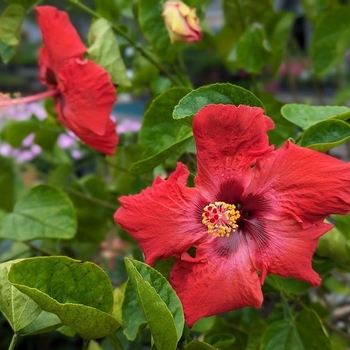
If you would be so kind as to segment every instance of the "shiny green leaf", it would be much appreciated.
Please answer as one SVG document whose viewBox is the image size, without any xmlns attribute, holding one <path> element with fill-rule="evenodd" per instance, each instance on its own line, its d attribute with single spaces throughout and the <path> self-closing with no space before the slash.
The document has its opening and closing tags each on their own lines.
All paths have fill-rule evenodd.
<svg viewBox="0 0 350 350">
<path fill-rule="evenodd" d="M 8 277 L 9 281 L 19 290 L 31 298 L 44 310 L 55 314 L 61 319 L 62 323 L 74 329 L 83 339 L 96 339 L 107 335 L 115 331 L 119 323 L 111 315 L 113 304 L 113 290 L 109 279 L 105 272 L 94 263 L 79 261 L 63 257 L 39 257 L 26 259 L 12 265 Z"/>
<path fill-rule="evenodd" d="M 281 108 L 281 112 L 284 118 L 296 125 L 305 130 L 321 121 L 332 118 L 343 120 L 346 120 L 350 118 L 350 108 L 343 106 L 315 106 L 300 104 L 286 104 Z"/>
<path fill-rule="evenodd" d="M 176 349 L 177 343 L 181 337 L 184 324 L 184 319 L 181 302 L 167 280 L 157 271 L 145 264 L 135 260 L 125 259 L 126 268 L 129 274 L 132 285 L 136 292 L 139 303 L 142 309 L 143 314 L 148 323 L 151 333 L 158 350 Z"/>
<path fill-rule="evenodd" d="M 122 306 L 122 320 L 123 332 L 127 339 L 131 341 L 135 340 L 139 332 L 147 325 L 147 321 L 142 311 L 142 308 L 138 300 L 137 294 L 132 284 L 131 280 L 128 280 L 127 284 L 126 282 L 125 294 Z"/>
<path fill-rule="evenodd" d="M 76 230 L 76 222 L 75 211 L 71 201 L 65 193 L 56 188 L 46 185 L 40 185 L 31 189 L 28 194 L 18 201 L 15 205 L 12 213 L 6 215 L 0 222 L 0 237 L 22 241 L 40 238 L 55 238 L 68 239 L 74 237 Z"/>
<path fill-rule="evenodd" d="M 265 65 L 269 62 L 270 56 L 270 48 L 267 41 L 264 29 L 261 25 L 253 24 L 239 39 L 237 43 L 236 51 L 237 59 L 239 66 L 248 72 L 253 74 L 257 74 L 261 72 Z"/>
<path fill-rule="evenodd" d="M 139 137 L 139 144 L 146 150 L 142 160 L 134 163 L 130 168 L 131 173 L 143 173 L 151 170 L 177 151 L 182 152 L 192 137 L 192 129 L 189 127 L 180 123 L 172 118 L 172 109 L 191 89 L 183 87 L 176 87 L 167 90 L 156 98 L 147 110 L 145 114 Z"/>
<path fill-rule="evenodd" d="M 117 40 L 109 22 L 105 18 L 100 18 L 93 23 L 88 34 L 88 39 L 90 46 L 88 50 L 89 57 L 103 67 L 109 73 L 114 84 L 124 86 L 131 86 L 131 83 L 127 75 L 125 66 L 122 58 Z"/>
<path fill-rule="evenodd" d="M 185 123 L 185 124 L 192 125 L 193 116 L 203 107 L 212 104 L 232 104 L 236 105 L 245 104 L 245 105 L 263 107 L 261 102 L 254 94 L 243 88 L 227 83 L 221 84 L 214 84 L 199 88 L 192 91 L 182 98 L 176 106 L 173 112 L 173 118 L 178 119 Z"/>
<path fill-rule="evenodd" d="M 322 152 L 327 151 L 341 144 L 350 139 L 350 125 L 343 121 L 334 119 L 332 120 L 326 120 L 318 123 L 314 125 L 309 128 L 303 133 L 300 141 L 300 145 L 306 147 Z"/>
</svg>

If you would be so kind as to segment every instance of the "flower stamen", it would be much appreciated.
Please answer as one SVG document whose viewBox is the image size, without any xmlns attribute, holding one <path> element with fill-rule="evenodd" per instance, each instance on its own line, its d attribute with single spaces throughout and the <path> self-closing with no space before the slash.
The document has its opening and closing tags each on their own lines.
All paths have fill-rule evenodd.
<svg viewBox="0 0 350 350">
<path fill-rule="evenodd" d="M 238 226 L 237 221 L 240 217 L 240 213 L 237 209 L 235 205 L 222 202 L 214 202 L 216 203 L 211 203 L 204 207 L 202 215 L 202 223 L 207 226 L 208 233 L 214 237 L 229 237 L 231 233 L 235 231 Z"/>
</svg>

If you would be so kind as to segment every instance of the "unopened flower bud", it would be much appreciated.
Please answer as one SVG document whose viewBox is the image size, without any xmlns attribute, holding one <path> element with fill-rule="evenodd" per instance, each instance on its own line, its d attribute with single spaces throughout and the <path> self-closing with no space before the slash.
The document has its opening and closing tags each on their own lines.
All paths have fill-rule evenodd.
<svg viewBox="0 0 350 350">
<path fill-rule="evenodd" d="M 187 5 L 180 1 L 167 1 L 164 6 L 164 9 L 162 15 L 164 19 L 166 27 L 168 31 L 171 43 L 182 42 L 195 42 L 200 40 L 202 36 L 202 32 L 199 24 L 199 20 L 196 15 L 196 9 L 188 7 Z"/>
</svg>

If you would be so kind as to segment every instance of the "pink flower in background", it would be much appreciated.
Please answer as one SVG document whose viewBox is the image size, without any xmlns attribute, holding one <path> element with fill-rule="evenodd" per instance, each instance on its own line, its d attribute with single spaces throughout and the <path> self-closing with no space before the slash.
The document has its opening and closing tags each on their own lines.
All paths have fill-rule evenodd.
<svg viewBox="0 0 350 350">
<path fill-rule="evenodd" d="M 162 14 L 170 39 L 171 43 L 184 42 L 195 42 L 200 40 L 202 36 L 202 31 L 199 25 L 199 21 L 196 15 L 196 9 L 188 7 L 187 5 L 180 1 L 167 1 L 164 6 L 164 9 Z"/>
<path fill-rule="evenodd" d="M 35 134 L 31 132 L 25 139 L 24 138 L 19 148 L 14 148 L 9 144 L 1 140 L 0 141 L 0 155 L 7 157 L 15 158 L 18 163 L 23 163 L 28 162 L 32 160 L 40 154 L 41 154 L 42 150 L 40 146 L 34 143 Z M 18 121 L 30 119 L 33 116 L 40 120 L 46 119 L 47 115 L 45 110 L 41 104 L 36 102 L 31 102 L 33 103 L 14 105 L 16 106 L 7 106 L 0 110 L 0 127 L 2 126 L 1 124 L 8 120 L 18 120 Z"/>
<path fill-rule="evenodd" d="M 117 128 L 118 134 L 120 134 L 130 132 L 137 132 L 140 130 L 142 122 L 140 121 L 142 120 L 131 119 L 125 118 L 118 121 Z"/>
</svg>

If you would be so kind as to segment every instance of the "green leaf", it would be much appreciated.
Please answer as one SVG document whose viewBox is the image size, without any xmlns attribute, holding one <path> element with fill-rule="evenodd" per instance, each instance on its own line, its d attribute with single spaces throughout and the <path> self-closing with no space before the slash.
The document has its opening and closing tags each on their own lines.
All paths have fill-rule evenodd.
<svg viewBox="0 0 350 350">
<path fill-rule="evenodd" d="M 337 262 L 345 262 L 345 263 L 350 261 L 350 242 L 344 234 L 336 227 L 335 227 L 319 238 L 316 251 L 319 256 L 329 258 Z"/>
<path fill-rule="evenodd" d="M 263 68 L 268 62 L 270 58 L 270 48 L 267 42 L 265 32 L 262 26 L 257 24 L 253 24 L 239 39 L 237 43 L 236 51 L 237 59 L 239 66 L 248 72 L 253 74 L 257 74 L 261 72 Z"/>
<path fill-rule="evenodd" d="M 100 201 L 108 203 L 108 195 L 105 182 L 103 178 L 96 175 L 87 175 L 72 184 L 71 184 L 67 191 L 74 204 L 78 225 L 77 234 L 73 240 L 80 242 L 93 243 L 99 245 L 104 238 L 105 237 L 107 225 L 115 209 L 114 205 L 111 203 L 109 208 L 98 202 Z"/>
<path fill-rule="evenodd" d="M 240 349 L 246 349 L 248 342 L 248 336 L 246 332 L 241 330 L 235 326 L 231 323 L 227 322 L 221 317 L 216 317 L 213 327 L 206 333 L 204 337 L 204 341 L 210 343 L 215 347 L 223 350 Z"/>
<path fill-rule="evenodd" d="M 0 43 L 1 41 L 0 53 L 4 63 L 8 63 L 15 53 L 20 42 L 21 27 L 26 13 L 25 9 L 21 5 L 15 4 L 11 4 L 5 9 L 0 18 Z"/>
<path fill-rule="evenodd" d="M 217 51 L 222 61 L 230 72 L 236 72 L 237 66 L 236 48 L 235 46 L 240 36 L 240 31 L 227 25 L 224 25 L 216 36 L 215 38 Z"/>
<path fill-rule="evenodd" d="M 350 224 L 350 214 L 346 214 L 348 215 L 332 215 L 332 217 L 335 221 L 335 225 L 338 230 L 348 239 L 350 240 L 350 234 L 349 230 Z"/>
<path fill-rule="evenodd" d="M 326 11 L 330 11 L 331 7 L 335 5 L 332 1 L 333 0 L 301 0 L 301 4 L 304 10 L 304 12 L 307 18 L 315 25 L 318 20 L 325 12 Z"/>
<path fill-rule="evenodd" d="M 263 107 L 262 103 L 255 95 L 241 87 L 227 83 L 221 84 L 214 84 L 193 90 L 180 100 L 173 112 L 173 118 L 178 119 L 187 124 L 192 125 L 193 116 L 203 107 L 212 104 L 232 104 L 236 105 L 245 104 L 245 105 Z"/>
<path fill-rule="evenodd" d="M 167 90 L 156 98 L 147 110 L 145 114 L 141 130 L 139 136 L 139 144 L 145 148 L 145 154 L 143 159 L 133 164 L 130 168 L 131 173 L 143 173 L 151 170 L 177 151 L 181 152 L 185 149 L 181 148 L 186 146 L 192 137 L 192 129 L 187 126 L 180 123 L 172 118 L 172 109 L 191 89 L 183 87 L 176 87 Z"/>
<path fill-rule="evenodd" d="M 350 118 L 350 108 L 343 106 L 313 106 L 301 104 L 287 104 L 282 107 L 281 112 L 284 118 L 288 120 L 294 124 L 305 130 L 321 121 L 332 118 L 343 120 L 346 120 Z"/>
<path fill-rule="evenodd" d="M 89 342 L 87 350 L 102 350 L 102 348 L 98 342 L 93 340 L 89 340 L 91 341 Z"/>
<path fill-rule="evenodd" d="M 0 194 L 1 192 L 0 199 L 0 208 L 8 212 L 12 210 L 14 205 L 15 199 L 15 188 L 14 186 L 15 174 L 13 166 L 11 159 L 0 156 Z"/>
<path fill-rule="evenodd" d="M 100 18 L 91 25 L 88 35 L 88 41 L 90 45 L 88 52 L 91 59 L 103 67 L 109 73 L 114 84 L 124 86 L 131 86 L 131 83 L 127 75 L 125 66 L 120 52 L 118 43 L 110 24 L 106 19 Z"/>
<path fill-rule="evenodd" d="M 53 151 L 55 145 L 58 137 L 62 130 L 62 126 L 58 124 L 56 118 L 49 114 L 45 119 L 41 121 L 38 128 L 35 133 L 35 137 L 34 142 L 38 145 L 44 150 Z"/>
<path fill-rule="evenodd" d="M 44 310 L 55 314 L 61 319 L 62 323 L 74 329 L 83 339 L 96 339 L 107 335 L 115 331 L 119 324 L 111 315 L 113 304 L 113 290 L 109 279 L 105 272 L 94 263 L 74 260 L 67 257 L 38 257 L 26 259 L 12 265 L 8 275 L 9 281 L 19 290 L 27 295 L 33 300 Z"/>
<path fill-rule="evenodd" d="M 3 128 L 1 135 L 2 139 L 11 145 L 12 147 L 17 148 L 21 145 L 22 141 L 30 134 L 36 131 L 39 127 L 39 121 L 34 117 L 26 120 L 11 120 L 6 123 Z"/>
<path fill-rule="evenodd" d="M 56 315 L 52 313 L 42 310 L 41 312 L 35 320 L 22 329 L 19 333 L 22 335 L 31 335 L 47 333 L 57 329 L 58 328 L 62 325 L 60 318 Z M 24 295 L 26 294 L 21 293 Z"/>
<path fill-rule="evenodd" d="M 273 323 L 267 328 L 262 337 L 261 350 L 320 350 L 318 349 L 327 350 L 331 350 L 332 348 L 330 340 L 327 335 L 317 314 L 312 309 L 307 309 L 298 313 L 293 319 L 277 321 Z"/>
<path fill-rule="evenodd" d="M 113 307 L 112 315 L 117 319 L 118 323 L 122 324 L 122 307 L 125 297 L 126 283 L 123 283 L 120 287 L 115 289 L 113 292 L 113 296 L 114 300 Z"/>
<path fill-rule="evenodd" d="M 269 20 L 266 30 L 269 40 L 271 47 L 270 65 L 271 65 L 274 74 L 276 74 L 282 61 L 284 58 L 286 49 L 288 42 L 292 29 L 293 24 L 295 19 L 295 15 L 290 12 L 280 12 L 278 13 L 274 13 Z"/>
<path fill-rule="evenodd" d="M 301 146 L 310 148 L 321 152 L 325 152 L 341 144 L 350 139 L 350 125 L 343 121 L 334 119 L 332 120 L 326 120 L 318 123 L 312 126 L 305 131 L 302 135 L 300 142 Z"/>
<path fill-rule="evenodd" d="M 274 129 L 268 131 L 269 140 L 271 144 L 278 146 L 283 144 L 288 138 L 292 136 L 295 131 L 295 126 L 281 115 L 281 109 L 284 103 L 278 100 L 271 94 L 263 91 L 259 91 L 257 96 L 263 104 L 265 108 L 265 114 L 267 115 L 274 121 L 275 125 Z"/>
<path fill-rule="evenodd" d="M 133 174 L 127 171 L 121 171 L 121 169 L 127 169 L 134 163 L 142 159 L 143 152 L 143 148 L 137 144 L 133 143 L 125 146 L 118 146 L 117 150 L 113 156 L 108 158 L 109 172 L 113 179 L 113 190 L 117 192 L 120 195 L 126 195 L 139 193 L 143 189 L 149 185 L 145 180 L 136 174 Z"/>
<path fill-rule="evenodd" d="M 19 4 L 26 8 L 28 8 L 32 6 L 41 2 L 41 0 L 4 0 L 8 3 L 15 4 Z"/>
<path fill-rule="evenodd" d="M 254 0 L 223 0 L 223 11 L 225 19 L 225 23 L 230 26 L 234 28 L 240 28 L 242 30 L 247 26 L 255 22 L 264 22 L 265 18 L 269 16 L 273 10 L 272 6 L 272 2 L 269 0 L 262 0 L 258 1 Z"/>
<path fill-rule="evenodd" d="M 56 315 L 43 311 L 34 301 L 14 287 L 8 280 L 8 272 L 12 264 L 21 260 L 15 260 L 0 264 L 0 309 L 8 321 L 15 332 L 21 335 L 38 334 L 49 332 L 57 328 L 61 325 L 61 320 Z"/>
<path fill-rule="evenodd" d="M 188 343 L 185 347 L 185 350 L 214 350 L 218 348 L 214 347 L 207 343 L 200 341 L 196 340 L 192 340 L 192 341 Z"/>
<path fill-rule="evenodd" d="M 343 58 L 345 53 L 349 47 L 350 43 L 350 28 L 347 24 L 350 16 L 350 8 L 346 6 L 340 6 L 339 8 L 332 10 L 325 11 L 324 15 L 316 24 L 310 43 L 310 56 L 314 63 L 315 72 L 320 75 L 325 73 L 338 64 Z"/>
<path fill-rule="evenodd" d="M 138 300 L 137 294 L 132 284 L 131 280 L 128 280 L 126 284 L 124 299 L 122 306 L 122 322 L 123 330 L 124 334 L 128 340 L 133 341 L 135 340 L 139 332 L 147 325 L 147 321 L 143 313 L 142 308 Z"/>
<path fill-rule="evenodd" d="M 163 10 L 162 3 L 158 0 L 138 0 L 138 17 L 139 23 L 143 33 L 149 42 L 152 46 L 154 50 L 162 60 L 169 61 L 173 61 L 176 53 L 178 49 L 179 45 L 175 45 L 170 43 L 169 37 L 162 15 Z"/>
<path fill-rule="evenodd" d="M 94 1 L 96 5 L 96 12 L 102 16 L 104 18 L 112 22 L 118 20 L 120 15 L 120 9 L 118 5 L 118 0 L 104 1 L 106 0 L 94 0 Z"/>
<path fill-rule="evenodd" d="M 250 328 L 248 335 L 249 333 L 247 348 L 246 346 L 245 350 L 255 350 L 259 349 L 261 340 L 261 337 L 267 327 L 266 323 L 262 320 L 261 319 L 256 321 L 251 324 L 251 330 Z"/>
<path fill-rule="evenodd" d="M 125 260 L 126 268 L 129 274 L 131 282 L 137 294 L 138 300 L 142 309 L 143 314 L 148 323 L 153 338 L 156 345 L 157 349 L 161 350 L 176 349 L 178 340 L 181 338 L 184 325 L 184 317 L 181 302 L 167 280 L 157 271 L 145 264 L 135 260 L 126 259 Z"/>
<path fill-rule="evenodd" d="M 4 43 L 3 43 L 0 38 L 0 56 L 5 64 L 7 64 L 16 53 L 17 47 L 11 46 Z"/>
<path fill-rule="evenodd" d="M 39 238 L 53 238 L 68 239 L 74 237 L 76 230 L 76 220 L 74 207 L 67 195 L 63 192 L 53 187 L 46 185 L 40 185 L 31 189 L 28 194 L 16 203 L 14 207 L 13 213 L 8 214 L 0 221 L 0 237 L 21 241 L 26 240 L 31 240 Z"/>
<path fill-rule="evenodd" d="M 271 274 L 266 278 L 265 282 L 265 286 L 270 287 L 276 292 L 284 291 L 288 293 L 297 294 L 295 295 L 303 294 L 310 289 L 310 284 L 308 283 L 291 277 L 287 278 L 272 274 Z"/>
<path fill-rule="evenodd" d="M 12 264 L 18 260 L 11 261 L 0 264 L 0 309 L 10 324 L 14 332 L 18 332 L 36 319 L 41 312 L 41 308 L 32 300 L 27 296 L 19 291 L 12 285 L 8 282 L 8 272 Z"/>
</svg>

